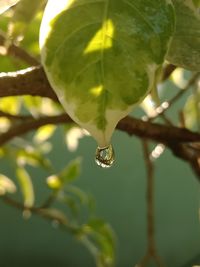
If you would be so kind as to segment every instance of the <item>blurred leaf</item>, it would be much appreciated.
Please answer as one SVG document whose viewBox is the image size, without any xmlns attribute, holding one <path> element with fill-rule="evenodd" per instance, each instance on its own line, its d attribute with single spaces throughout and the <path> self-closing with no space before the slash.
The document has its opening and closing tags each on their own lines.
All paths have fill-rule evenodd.
<svg viewBox="0 0 200 267">
<path fill-rule="evenodd" d="M 10 120 L 4 117 L 0 117 L 0 132 L 3 133 L 8 132 L 6 131 L 10 128 L 11 124 Z"/>
<path fill-rule="evenodd" d="M 39 30 L 41 22 L 42 14 L 42 12 L 38 12 L 36 16 L 31 22 L 28 27 L 28 29 L 25 33 L 24 37 L 20 44 L 20 46 L 33 55 L 37 58 L 38 62 L 40 62 L 40 58 L 39 41 L 38 43 L 39 35 Z"/>
<path fill-rule="evenodd" d="M 3 147 L 0 147 L 0 158 L 1 158 L 6 155 L 4 154 L 6 153 Z"/>
<path fill-rule="evenodd" d="M 187 129 L 188 128 L 194 130 L 199 130 L 200 128 L 200 89 L 193 93 L 195 94 L 189 96 L 184 108 L 184 116 Z"/>
<path fill-rule="evenodd" d="M 56 126 L 51 124 L 52 125 L 46 125 L 41 127 L 37 130 L 35 135 L 34 136 L 34 141 L 39 144 L 42 143 L 48 139 L 52 136 L 56 129 Z"/>
<path fill-rule="evenodd" d="M 2 174 L 0 174 L 0 196 L 5 194 L 8 193 L 15 193 L 16 191 L 16 187 L 12 180 L 6 176 Z"/>
<path fill-rule="evenodd" d="M 83 227 L 83 231 L 87 236 L 89 242 L 86 241 L 86 244 L 91 252 L 93 253 L 96 259 L 97 265 L 99 267 L 109 267 L 114 266 L 115 256 L 115 241 L 114 234 L 110 226 L 102 220 L 98 218 L 93 219 L 89 221 L 90 222 Z M 83 241 L 84 243 L 84 239 L 83 237 Z"/>
<path fill-rule="evenodd" d="M 27 148 L 19 150 L 17 153 L 17 161 L 21 166 L 27 164 L 34 166 L 40 166 L 46 169 L 50 170 L 51 168 L 51 164 L 49 160 L 42 154 L 36 149 L 32 147 L 28 146 L 27 147 Z"/>
<path fill-rule="evenodd" d="M 6 98 L 1 98 L 0 105 L 0 110 L 11 114 L 16 115 L 19 113 L 21 106 L 21 102 L 19 97 L 4 97 Z"/>
<path fill-rule="evenodd" d="M 18 0 L 0 0 L 0 15 L 3 13 L 18 2 L 20 1 Z"/>
<path fill-rule="evenodd" d="M 81 163 L 82 161 L 80 157 L 76 159 L 71 161 L 64 170 L 60 173 L 60 177 L 62 181 L 64 184 L 69 183 L 73 181 L 78 178 L 79 174 L 80 176 L 81 167 Z"/>
<path fill-rule="evenodd" d="M 77 217 L 80 211 L 80 208 L 77 202 L 78 201 L 73 198 L 73 197 L 66 195 L 65 196 L 64 201 L 70 209 L 71 212 L 74 217 Z"/>
<path fill-rule="evenodd" d="M 60 173 L 52 175 L 48 177 L 47 178 L 47 183 L 50 188 L 56 190 L 60 189 L 66 185 L 66 184 L 71 182 L 75 180 L 80 174 L 80 168 L 81 160 L 82 159 L 78 158 L 69 163 L 66 168 L 63 169 Z"/>
<path fill-rule="evenodd" d="M 62 224 L 66 225 L 68 224 L 68 220 L 65 214 L 61 211 L 57 209 L 40 209 L 40 214 L 42 214 L 44 216 L 49 218 L 50 219 L 55 220 Z"/>
<path fill-rule="evenodd" d="M 52 176 L 47 177 L 47 183 L 48 187 L 54 190 L 58 190 L 58 189 L 62 188 L 63 184 L 62 181 L 61 181 L 59 176 L 55 175 L 50 175 Z"/>
<path fill-rule="evenodd" d="M 30 112 L 33 117 L 38 117 L 40 115 L 40 111 L 42 100 L 40 97 L 24 96 L 23 98 L 23 102 L 24 106 L 28 111 L 29 112 Z"/>
<path fill-rule="evenodd" d="M 41 7 L 46 1 L 42 0 L 33 0 L 35 1 L 29 0 L 21 0 L 17 5 L 9 25 L 8 32 L 9 38 L 13 39 L 11 40 L 20 41 L 23 37 L 24 33 L 26 29 Z"/>
<path fill-rule="evenodd" d="M 200 7 L 200 0 L 193 0 L 193 2 L 196 7 Z"/>
<path fill-rule="evenodd" d="M 24 206 L 28 208 L 32 207 L 34 203 L 34 191 L 32 182 L 31 178 L 26 170 L 22 167 L 18 167 L 16 171 L 17 176 L 20 186 L 23 195 L 24 201 Z"/>
<path fill-rule="evenodd" d="M 47 98 L 42 98 L 40 109 L 40 113 L 44 115 L 53 115 L 51 116 L 55 115 L 60 114 L 61 110 L 63 110 L 59 104 L 52 100 Z"/>
<path fill-rule="evenodd" d="M 175 33 L 172 39 L 166 58 L 169 62 L 177 66 L 192 70 L 196 70 L 199 71 L 200 67 L 200 15 L 199 11 L 194 4 L 193 0 L 173 0 L 175 8 L 176 18 L 176 28 Z M 199 0 L 195 1 L 199 6 Z"/>
<path fill-rule="evenodd" d="M 75 127 L 70 125 L 69 124 L 67 129 L 66 127 L 66 132 L 65 141 L 67 146 L 69 150 L 69 151 L 73 152 L 74 151 L 78 148 L 79 140 L 80 139 L 87 135 L 89 135 L 89 133 L 85 130 L 79 127 Z"/>
<path fill-rule="evenodd" d="M 79 200 L 81 204 L 86 205 L 87 205 L 90 210 L 93 211 L 94 207 L 94 201 L 93 197 L 90 196 L 92 195 L 89 195 L 85 192 L 79 188 L 75 186 L 71 185 L 68 185 L 66 189 L 67 194 L 68 193 L 71 193 Z"/>
</svg>

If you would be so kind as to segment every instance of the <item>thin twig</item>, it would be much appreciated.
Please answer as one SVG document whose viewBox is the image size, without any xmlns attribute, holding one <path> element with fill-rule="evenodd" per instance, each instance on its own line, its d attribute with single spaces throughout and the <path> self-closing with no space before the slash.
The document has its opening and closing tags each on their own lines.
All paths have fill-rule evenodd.
<svg viewBox="0 0 200 267">
<path fill-rule="evenodd" d="M 61 229 L 64 229 L 72 233 L 75 233 L 77 229 L 68 222 L 67 223 L 67 218 L 65 219 L 63 218 L 62 220 L 61 216 L 56 216 L 55 212 L 54 214 L 53 214 L 49 212 L 48 214 L 45 209 L 34 207 L 36 206 L 30 207 L 28 207 L 28 208 L 21 203 L 16 200 L 13 199 L 6 195 L 2 196 L 0 196 L 0 200 L 4 201 L 4 202 L 10 206 L 22 211 L 26 211 L 27 210 L 34 214 L 47 219 L 51 221 L 57 221 L 63 228 Z"/>
<path fill-rule="evenodd" d="M 198 167 L 196 160 L 197 160 L 196 155 L 194 158 L 194 153 L 187 155 L 185 150 L 179 148 L 179 145 L 183 144 L 188 143 L 200 142 L 200 133 L 191 132 L 189 130 L 172 126 L 167 126 L 149 122 L 145 122 L 135 118 L 127 117 L 118 122 L 117 128 L 127 133 L 132 136 L 134 135 L 140 138 L 146 138 L 159 143 L 165 144 L 169 148 L 170 148 L 174 155 L 186 161 L 188 161 L 199 178 L 200 178 L 200 167 Z M 54 116 L 42 117 L 37 119 L 33 118 L 28 120 L 24 120 L 24 121 L 13 126 L 6 132 L 0 135 L 0 147 L 6 143 L 16 137 L 21 136 L 29 132 L 37 129 L 42 126 L 49 124 L 53 124 L 74 123 L 70 117 L 66 114 L 62 114 Z"/>
<path fill-rule="evenodd" d="M 148 117 L 146 120 L 152 121 L 153 120 L 160 116 L 164 116 L 162 115 L 173 105 L 187 92 L 189 88 L 197 82 L 200 76 L 200 75 L 199 71 L 197 74 L 196 72 L 188 82 L 184 88 L 180 90 L 177 94 L 168 101 L 164 102 L 158 107 L 156 109 L 156 113 L 152 116 Z"/>
<path fill-rule="evenodd" d="M 176 142 L 177 144 L 181 143 L 192 142 L 200 142 L 200 133 L 190 131 L 186 129 L 175 127 L 171 127 L 155 123 L 145 122 L 141 120 L 127 116 L 127 117 L 123 119 L 118 123 L 117 128 L 120 130 L 125 132 L 130 135 L 134 135 L 141 138 L 147 138 L 156 142 L 163 143 L 167 145 L 171 142 Z M 59 114 L 61 115 L 50 116 L 46 116 L 35 119 L 35 118 L 30 119 L 12 127 L 5 133 L 0 134 L 0 147 L 15 137 L 23 135 L 40 127 L 49 124 L 57 124 L 70 123 L 74 123 L 70 117 L 66 114 Z"/>
<path fill-rule="evenodd" d="M 20 96 L 27 95 L 36 96 L 47 97 L 57 102 L 58 102 L 58 99 L 56 95 L 52 89 L 41 66 L 35 66 L 37 67 L 32 67 L 18 71 L 14 72 L 2 73 L 0 73 L 0 97 L 15 96 Z"/>
<path fill-rule="evenodd" d="M 150 159 L 150 155 L 149 146 L 147 140 L 144 139 L 142 142 L 143 148 L 144 158 L 146 167 L 147 181 L 147 193 L 146 197 L 147 209 L 147 250 L 145 255 L 141 261 L 137 266 L 138 267 L 146 267 L 147 265 L 151 260 L 155 262 L 158 267 L 164 267 L 164 265 L 162 261 L 157 252 L 155 238 L 155 232 L 154 211 L 154 166 L 152 160 Z"/>
</svg>

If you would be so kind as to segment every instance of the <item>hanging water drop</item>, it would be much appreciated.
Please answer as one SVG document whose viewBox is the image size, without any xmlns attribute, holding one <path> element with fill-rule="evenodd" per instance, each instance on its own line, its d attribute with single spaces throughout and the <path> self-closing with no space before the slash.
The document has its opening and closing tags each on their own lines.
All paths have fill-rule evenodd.
<svg viewBox="0 0 200 267">
<path fill-rule="evenodd" d="M 95 160 L 98 166 L 102 167 L 103 168 L 108 168 L 112 166 L 115 160 L 115 157 L 114 150 L 111 144 L 108 146 L 103 148 L 99 147 L 97 147 L 96 151 Z"/>
</svg>

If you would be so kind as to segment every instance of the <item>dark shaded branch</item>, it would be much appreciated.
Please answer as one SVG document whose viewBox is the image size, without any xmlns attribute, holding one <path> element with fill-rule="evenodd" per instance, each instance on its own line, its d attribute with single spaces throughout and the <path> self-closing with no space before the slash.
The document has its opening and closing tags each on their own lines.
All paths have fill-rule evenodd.
<svg viewBox="0 0 200 267">
<path fill-rule="evenodd" d="M 196 174 L 200 177 L 196 162 L 197 158 L 193 158 L 189 155 L 185 155 L 189 152 L 178 152 L 174 144 L 181 144 L 191 142 L 200 142 L 200 134 L 198 133 L 192 132 L 186 129 L 173 126 L 167 126 L 158 124 L 129 117 L 126 117 L 118 123 L 117 128 L 131 135 L 134 135 L 140 138 L 145 138 L 156 142 L 165 144 L 169 148 L 170 148 L 175 155 L 184 160 L 189 161 Z M 0 97 L 26 95 L 46 97 L 58 102 L 58 100 L 47 79 L 42 67 L 38 66 L 39 67 L 33 67 L 20 71 L 0 74 Z M 37 119 L 24 120 L 22 124 L 15 125 L 15 127 L 10 128 L 7 132 L 0 135 L 0 145 L 4 144 L 13 138 L 24 134 L 47 124 L 55 124 L 72 122 L 68 115 L 62 113 L 62 115 L 50 117 L 44 117 Z M 187 86 L 188 87 L 198 79 L 198 74 L 196 74 L 189 82 Z"/>
<path fill-rule="evenodd" d="M 195 145 L 193 148 L 193 144 L 182 144 L 174 142 L 170 143 L 168 143 L 168 146 L 171 150 L 175 156 L 189 163 L 194 172 L 200 181 L 200 149 L 195 149 Z"/>
<path fill-rule="evenodd" d="M 49 83 L 46 78 L 46 76 L 41 66 L 37 67 L 31 67 L 21 71 L 5 73 L 0 73 L 0 97 L 15 96 L 29 95 L 34 96 L 38 96 L 51 98 L 53 100 L 58 101 L 57 97 L 49 84 Z"/>
<path fill-rule="evenodd" d="M 173 72 L 177 67 L 176 66 L 172 64 L 167 64 L 169 65 L 165 65 L 167 66 L 163 69 L 162 80 L 163 81 L 167 80 Z"/>
<path fill-rule="evenodd" d="M 186 129 L 175 127 L 162 125 L 154 123 L 144 121 L 134 118 L 128 116 L 120 121 L 117 126 L 117 130 L 118 129 L 127 133 L 130 135 L 134 135 L 140 138 L 144 138 L 149 139 L 153 141 L 163 143 L 170 148 L 174 148 L 172 144 L 180 144 L 185 143 L 200 142 L 200 134 L 198 133 L 192 132 Z M 24 120 L 23 123 L 20 123 L 10 128 L 7 132 L 0 135 L 0 145 L 3 145 L 15 137 L 20 136 L 47 124 L 54 124 L 73 123 L 72 119 L 66 114 L 59 115 L 46 117 L 43 117 L 36 119 L 33 118 Z"/>
<path fill-rule="evenodd" d="M 23 123 L 21 123 L 10 128 L 7 132 L 0 135 L 0 146 L 4 145 L 6 143 L 15 137 L 23 135 L 29 132 L 37 129 L 42 126 L 49 124 L 55 124 L 68 123 L 73 122 L 70 117 L 66 114 L 62 114 L 62 115 L 47 117 L 42 117 L 38 119 L 31 118 L 30 120 L 23 121 Z"/>
<path fill-rule="evenodd" d="M 154 203 L 154 195 L 155 197 L 154 190 L 155 189 L 154 182 L 154 166 L 152 161 L 150 157 L 149 145 L 146 139 L 145 138 L 142 142 L 142 143 L 144 158 L 146 169 L 147 184 L 146 189 L 147 187 L 146 194 L 147 216 L 147 250 L 145 255 L 137 266 L 140 267 L 144 267 L 148 266 L 148 265 L 151 260 L 159 267 L 163 267 L 164 265 L 162 261 L 157 252 L 155 237 L 155 221 L 154 216 L 155 212 Z"/>
<path fill-rule="evenodd" d="M 146 122 L 138 119 L 132 118 L 128 116 L 120 121 L 117 127 L 119 129 L 126 132 L 130 135 L 135 135 L 141 138 L 145 138 L 148 139 L 168 145 L 168 143 L 173 142 L 181 143 L 186 142 L 199 142 L 200 140 L 200 134 L 196 132 L 192 132 L 186 129 L 173 126 L 169 126 L 161 125 L 156 123 Z"/>
<path fill-rule="evenodd" d="M 186 129 L 175 127 L 170 126 L 166 126 L 154 123 L 147 122 L 134 118 L 128 116 L 120 121 L 117 126 L 117 130 L 118 129 L 127 133 L 132 136 L 133 135 L 137 136 L 137 137 L 149 139 L 153 141 L 158 142 L 165 144 L 171 148 L 173 143 L 178 143 L 176 144 L 191 142 L 200 142 L 200 134 L 198 133 L 192 132 Z M 28 119 L 22 123 L 10 128 L 7 132 L 0 135 L 0 145 L 2 145 L 9 141 L 16 136 L 20 136 L 47 124 L 54 124 L 73 123 L 72 119 L 66 114 L 62 114 L 60 115 L 52 116 L 35 119 L 34 118 Z"/>
</svg>

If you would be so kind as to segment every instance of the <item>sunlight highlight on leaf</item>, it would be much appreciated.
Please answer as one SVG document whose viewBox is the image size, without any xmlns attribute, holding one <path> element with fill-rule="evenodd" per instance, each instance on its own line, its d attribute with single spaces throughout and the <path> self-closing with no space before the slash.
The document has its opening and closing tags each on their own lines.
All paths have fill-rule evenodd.
<svg viewBox="0 0 200 267">
<path fill-rule="evenodd" d="M 48 177 L 47 176 L 47 181 L 46 179 L 48 187 L 54 190 L 57 190 L 61 188 L 62 186 L 62 182 L 58 176 L 56 175 L 52 175 Z"/>
<path fill-rule="evenodd" d="M 101 95 L 103 92 L 103 86 L 101 85 L 96 87 L 95 87 L 91 89 L 90 90 L 91 94 L 97 97 Z"/>
<path fill-rule="evenodd" d="M 34 191 L 32 182 L 31 178 L 26 170 L 22 167 L 18 167 L 18 169 L 16 171 L 17 176 L 21 190 L 23 195 L 24 201 L 24 206 L 28 208 L 32 207 L 34 203 Z"/>
<path fill-rule="evenodd" d="M 172 78 L 173 83 L 177 86 L 177 87 L 182 88 L 186 85 L 187 81 L 184 77 L 184 72 L 185 70 L 181 68 L 176 68 L 175 72 L 174 70 L 171 76 Z"/>
<path fill-rule="evenodd" d="M 72 1 L 59 1 L 59 5 L 55 5 L 54 0 L 49 0 L 45 10 L 40 30 L 40 43 L 42 63 L 50 83 L 65 110 L 74 121 L 89 132 L 97 142 L 99 147 L 106 147 L 110 145 L 112 134 L 119 120 L 126 116 L 148 93 L 152 88 L 157 77 L 157 71 L 162 64 L 168 48 L 169 42 L 174 30 L 174 15 L 172 3 L 166 0 L 146 1 L 115 0 L 105 1 L 76 0 Z"/>
<path fill-rule="evenodd" d="M 51 138 L 54 133 L 56 129 L 56 126 L 52 125 L 46 125 L 44 126 L 39 128 L 36 133 L 34 137 L 34 141 L 39 144 L 42 143 L 48 139 Z"/>
<path fill-rule="evenodd" d="M 66 134 L 65 139 L 66 144 L 68 149 L 72 152 L 74 152 L 78 147 L 80 139 L 84 137 L 84 136 L 88 136 L 90 134 L 87 131 L 79 127 L 73 127 L 69 129 Z"/>
<path fill-rule="evenodd" d="M 114 30 L 114 26 L 112 20 L 108 19 L 103 23 L 102 27 L 95 35 L 89 43 L 85 50 L 84 49 L 84 54 L 92 53 L 93 52 L 104 49 L 105 50 L 111 48 L 113 45 Z M 105 36 L 105 37 L 102 36 L 106 35 Z"/>
<path fill-rule="evenodd" d="M 10 128 L 11 124 L 10 120 L 4 117 L 1 117 L 0 120 L 0 132 L 3 133 L 8 132 L 6 131 Z"/>
<path fill-rule="evenodd" d="M 6 176 L 2 174 L 0 174 L 0 196 L 5 194 L 8 193 L 15 193 L 16 191 L 16 187 L 14 183 L 11 179 Z"/>
<path fill-rule="evenodd" d="M 20 110 L 21 106 L 21 102 L 19 97 L 4 97 L 6 98 L 1 98 L 0 105 L 0 110 L 6 112 L 7 112 L 14 115 L 15 115 L 16 113 L 17 115 Z"/>
</svg>

